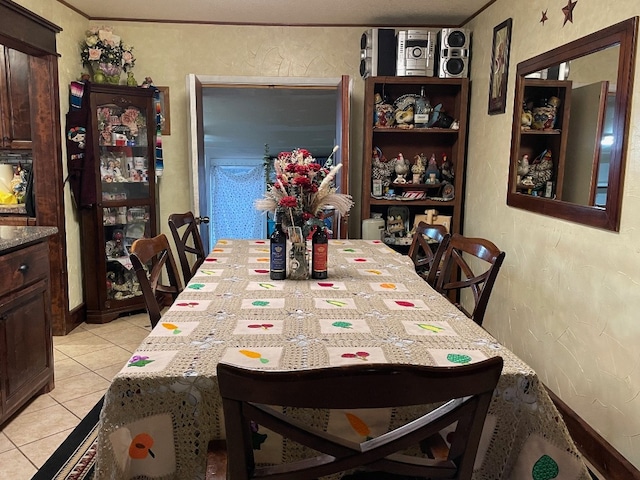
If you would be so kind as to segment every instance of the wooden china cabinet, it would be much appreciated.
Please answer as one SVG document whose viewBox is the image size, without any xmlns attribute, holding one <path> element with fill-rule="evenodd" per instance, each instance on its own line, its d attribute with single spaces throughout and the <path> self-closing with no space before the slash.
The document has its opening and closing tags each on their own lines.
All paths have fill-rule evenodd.
<svg viewBox="0 0 640 480">
<path fill-rule="evenodd" d="M 362 219 L 367 219 L 377 214 L 385 218 L 387 232 L 391 231 L 390 222 L 399 222 L 397 227 L 406 233 L 413 229 L 416 215 L 426 216 L 426 211 L 437 211 L 438 215 L 450 217 L 449 228 L 451 233 L 461 233 L 462 223 L 464 177 L 466 156 L 466 142 L 469 84 L 468 78 L 398 77 L 367 77 L 365 85 L 365 122 L 364 139 Z M 395 114 L 404 107 L 415 102 L 422 91 L 433 109 L 439 111 L 437 116 L 430 119 L 443 119 L 427 127 L 417 128 L 412 122 L 399 126 L 393 121 L 386 124 L 376 121 L 376 102 L 387 104 Z M 374 188 L 374 164 L 380 160 L 391 162 L 401 154 L 411 164 L 405 177 L 401 178 L 391 169 L 388 188 L 377 192 Z M 434 156 L 441 173 L 444 160 L 450 162 L 448 182 L 444 182 L 444 174 L 439 174 L 435 182 L 429 182 L 424 174 L 418 182 L 414 182 L 411 169 L 420 155 L 429 159 Z M 405 254 L 411 238 L 399 238 L 397 243 L 390 242 L 389 236 L 385 236 L 385 242 Z"/>
<path fill-rule="evenodd" d="M 90 93 L 90 128 L 93 134 L 93 145 L 87 145 L 92 151 L 95 165 L 93 175 L 97 189 L 97 203 L 91 207 L 81 209 L 83 271 L 86 308 L 86 321 L 90 323 L 106 323 L 127 312 L 144 310 L 144 300 L 129 258 L 130 246 L 136 238 L 157 236 L 156 189 L 154 163 L 155 141 L 155 115 L 152 89 L 132 87 L 91 84 Z"/>
</svg>

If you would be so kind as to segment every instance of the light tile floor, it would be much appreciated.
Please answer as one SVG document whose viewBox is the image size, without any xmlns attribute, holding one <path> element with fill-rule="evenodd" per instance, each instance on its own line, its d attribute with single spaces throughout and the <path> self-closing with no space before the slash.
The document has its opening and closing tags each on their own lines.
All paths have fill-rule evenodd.
<svg viewBox="0 0 640 480">
<path fill-rule="evenodd" d="M 106 391 L 112 379 L 151 330 L 148 315 L 143 313 L 119 318 L 107 324 L 82 324 L 65 336 L 55 336 L 53 340 L 55 366 L 54 370 L 55 388 L 49 393 L 36 397 L 0 429 L 0 479 L 29 480 L 90 410 Z"/>
</svg>

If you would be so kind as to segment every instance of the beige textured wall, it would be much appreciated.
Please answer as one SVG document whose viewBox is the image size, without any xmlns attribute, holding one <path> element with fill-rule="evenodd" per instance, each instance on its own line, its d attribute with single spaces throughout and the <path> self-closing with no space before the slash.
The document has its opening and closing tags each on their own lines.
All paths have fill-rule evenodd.
<svg viewBox="0 0 640 480">
<path fill-rule="evenodd" d="M 465 234 L 489 237 L 508 253 L 484 321 L 487 329 L 535 368 L 543 380 L 629 460 L 640 469 L 640 323 L 636 320 L 640 305 L 640 200 L 640 95 L 634 96 L 620 234 L 607 232 L 507 207 L 506 198 L 515 67 L 520 61 L 639 13 L 638 0 L 617 0 L 614 8 L 603 8 L 599 2 L 580 1 L 574 10 L 574 22 L 563 25 L 562 3 L 498 1 L 470 23 L 473 33 L 472 90 L 467 171 Z M 160 207 L 163 229 L 169 212 L 190 209 L 188 183 L 187 104 L 185 85 L 186 74 L 219 75 L 333 77 L 348 73 L 353 79 L 351 135 L 352 191 L 357 195 L 361 177 L 363 85 L 358 73 L 360 28 L 298 28 L 159 25 L 113 22 L 116 32 L 135 47 L 138 60 L 135 72 L 138 81 L 150 75 L 157 85 L 170 86 L 172 135 L 164 137 L 166 165 L 160 185 Z M 52 0 L 18 0 L 24 6 L 65 28 L 59 36 L 61 112 L 68 110 L 67 83 L 80 72 L 77 45 L 90 23 Z M 493 27 L 509 17 L 514 18 L 506 115 L 486 115 Z M 72 308 L 81 302 L 78 228 L 67 190 L 67 234 Z M 538 21 L 547 7 L 549 19 L 544 26 Z"/>
<path fill-rule="evenodd" d="M 472 90 L 466 182 L 465 234 L 490 238 L 507 252 L 484 322 L 486 328 L 533 367 L 543 381 L 629 460 L 640 469 L 640 326 L 637 315 L 640 310 L 640 187 L 640 97 L 637 86 L 632 101 L 631 124 L 620 233 L 614 233 L 591 228 L 508 207 L 506 200 L 516 66 L 518 62 L 640 13 L 640 4 L 635 0 L 620 0 L 608 8 L 597 2 L 579 1 L 574 10 L 574 22 L 563 25 L 564 16 L 561 9 L 567 2 L 518 2 L 499 0 L 470 23 L 473 33 Z M 508 17 L 513 18 L 513 27 L 506 115 L 488 116 L 487 105 L 493 28 Z M 544 25 L 538 21 L 546 8 L 549 19 Z"/>
</svg>

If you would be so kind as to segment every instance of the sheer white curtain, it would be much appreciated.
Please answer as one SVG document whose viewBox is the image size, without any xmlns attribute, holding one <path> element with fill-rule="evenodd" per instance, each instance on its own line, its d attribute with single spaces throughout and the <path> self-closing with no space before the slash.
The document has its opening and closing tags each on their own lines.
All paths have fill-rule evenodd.
<svg viewBox="0 0 640 480">
<path fill-rule="evenodd" d="M 241 239 L 266 238 L 265 215 L 254 208 L 254 201 L 263 196 L 265 189 L 264 169 L 261 163 L 255 166 L 214 164 L 211 168 L 210 173 L 211 186 L 210 197 L 211 212 L 210 235 L 211 245 L 215 245 L 218 240 L 222 238 Z"/>
</svg>

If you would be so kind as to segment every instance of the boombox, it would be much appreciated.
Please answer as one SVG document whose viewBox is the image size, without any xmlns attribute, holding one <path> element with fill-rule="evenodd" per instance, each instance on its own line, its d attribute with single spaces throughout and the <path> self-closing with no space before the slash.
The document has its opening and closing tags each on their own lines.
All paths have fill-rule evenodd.
<svg viewBox="0 0 640 480">
<path fill-rule="evenodd" d="M 468 29 L 452 28 L 443 28 L 439 34 L 439 51 L 438 74 L 439 78 L 447 78 L 451 77 L 458 78 L 467 77 L 469 69 L 469 61 L 471 42 L 471 33 Z"/>
<path fill-rule="evenodd" d="M 435 60 L 435 49 L 437 30 L 423 29 L 415 29 L 411 30 L 402 30 L 397 33 L 397 51 L 396 76 L 434 76 L 435 72 L 434 64 Z"/>
<path fill-rule="evenodd" d="M 361 50 L 360 73 L 363 79 L 372 76 L 395 76 L 396 49 L 395 29 L 372 28 L 364 32 L 361 37 Z"/>
</svg>

